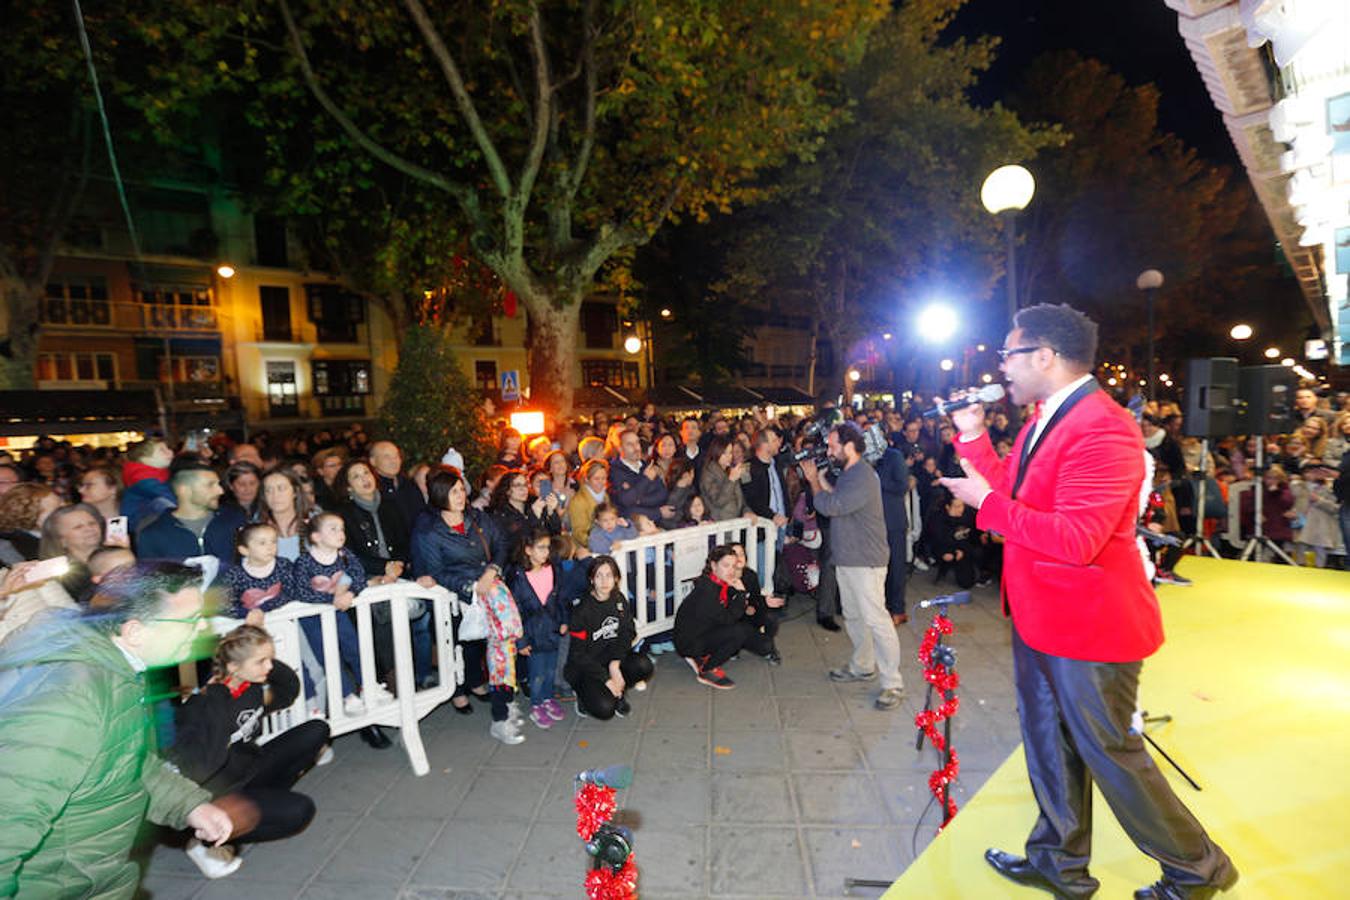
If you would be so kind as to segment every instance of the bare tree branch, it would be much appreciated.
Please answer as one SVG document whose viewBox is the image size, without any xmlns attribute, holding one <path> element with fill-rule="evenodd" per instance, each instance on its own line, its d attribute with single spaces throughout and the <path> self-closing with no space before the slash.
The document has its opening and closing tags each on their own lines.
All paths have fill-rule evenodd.
<svg viewBox="0 0 1350 900">
<path fill-rule="evenodd" d="M 536 98 L 534 113 L 533 131 L 524 166 L 520 174 L 520 181 L 512 197 L 512 204 L 522 221 L 547 147 L 553 101 L 553 90 L 542 23 L 537 3 L 531 3 L 530 22 L 531 50 L 535 68 Z"/>
<path fill-rule="evenodd" d="M 512 190 L 510 179 L 504 164 L 479 116 L 455 62 L 439 33 L 436 29 L 420 0 L 404 0 L 405 4 L 441 68 L 461 113 L 486 163 L 492 180 L 501 197 L 510 197 Z"/>
<path fill-rule="evenodd" d="M 434 186 L 458 198 L 468 212 L 470 206 L 477 208 L 476 198 L 470 188 L 452 181 L 437 173 L 420 166 L 392 152 L 369 137 L 342 111 L 319 83 L 312 67 L 299 30 L 286 0 L 282 0 L 279 4 L 298 61 L 307 85 L 320 104 L 358 146 L 393 168 L 409 176 Z"/>
</svg>

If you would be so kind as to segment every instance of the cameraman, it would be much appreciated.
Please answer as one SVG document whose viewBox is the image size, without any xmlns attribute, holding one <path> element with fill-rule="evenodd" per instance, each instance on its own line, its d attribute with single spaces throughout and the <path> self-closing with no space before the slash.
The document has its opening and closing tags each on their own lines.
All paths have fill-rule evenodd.
<svg viewBox="0 0 1350 900">
<path fill-rule="evenodd" d="M 900 651 L 898 638 L 885 606 L 885 580 L 889 558 L 880 482 L 875 470 L 862 459 L 866 444 L 861 432 L 851 422 L 835 426 L 827 437 L 828 456 L 842 468 L 835 485 L 822 478 L 813 460 L 801 460 L 800 469 L 812 488 L 816 513 L 830 518 L 833 561 L 837 574 L 846 630 L 855 649 L 848 666 L 829 671 L 830 679 L 840 683 L 870 681 L 880 676 L 881 690 L 874 704 L 881 710 L 897 709 L 903 696 L 903 680 L 899 671 Z"/>
</svg>

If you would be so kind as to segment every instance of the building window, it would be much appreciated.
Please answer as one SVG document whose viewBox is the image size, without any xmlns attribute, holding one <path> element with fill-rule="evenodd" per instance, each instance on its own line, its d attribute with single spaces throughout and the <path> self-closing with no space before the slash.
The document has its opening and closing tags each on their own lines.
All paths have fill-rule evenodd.
<svg viewBox="0 0 1350 900">
<path fill-rule="evenodd" d="M 295 362 L 289 361 L 268 361 L 266 365 L 269 414 L 274 417 L 295 416 L 299 412 Z"/>
<path fill-rule="evenodd" d="M 142 305 L 145 327 L 153 329 L 197 330 L 217 330 L 218 324 L 211 291 L 207 286 L 187 284 L 150 284 L 137 286 L 136 293 Z"/>
<path fill-rule="evenodd" d="M 106 281 L 102 276 L 84 276 L 73 275 L 52 280 L 47 284 L 39 313 L 43 322 L 49 324 L 107 327 L 112 326 L 112 316 Z"/>
<path fill-rule="evenodd" d="M 479 390 L 490 392 L 497 390 L 498 386 L 496 362 L 491 360 L 480 360 L 475 362 L 475 382 Z"/>
<path fill-rule="evenodd" d="M 366 415 L 365 396 L 341 396 L 339 397 L 319 397 L 321 412 L 326 415 L 342 415 L 346 414 L 359 415 Z"/>
<path fill-rule="evenodd" d="M 101 381 L 108 387 L 115 387 L 117 380 L 116 356 L 110 352 L 75 352 L 71 353 L 42 353 L 38 355 L 36 377 L 37 382 Z"/>
<path fill-rule="evenodd" d="M 292 332 L 289 288 L 282 286 L 259 286 L 262 321 L 262 340 L 289 342 L 295 339 Z"/>
<path fill-rule="evenodd" d="M 617 360 L 582 360 L 583 384 L 587 387 L 638 388 L 639 384 L 639 368 L 637 363 Z"/>
<path fill-rule="evenodd" d="M 371 381 L 370 362 L 366 360 L 313 360 L 312 364 L 313 392 L 316 396 L 363 396 L 371 393 Z"/>
<path fill-rule="evenodd" d="M 612 349 L 616 346 L 615 341 L 618 330 L 618 317 L 617 310 L 613 305 L 597 302 L 585 302 L 582 306 L 581 315 L 586 349 Z"/>
<path fill-rule="evenodd" d="M 259 214 L 254 216 L 254 232 L 257 264 L 261 266 L 284 268 L 288 268 L 288 255 L 286 219 L 278 217 Z"/>
<path fill-rule="evenodd" d="M 220 358 L 216 356 L 174 356 L 161 358 L 161 380 L 171 380 L 177 383 L 208 383 L 220 381 Z"/>
<path fill-rule="evenodd" d="M 320 284 L 306 284 L 305 288 L 310 320 L 316 325 L 318 342 L 357 343 L 357 325 L 365 322 L 365 301 L 359 296 L 343 290 L 340 285 Z"/>
</svg>

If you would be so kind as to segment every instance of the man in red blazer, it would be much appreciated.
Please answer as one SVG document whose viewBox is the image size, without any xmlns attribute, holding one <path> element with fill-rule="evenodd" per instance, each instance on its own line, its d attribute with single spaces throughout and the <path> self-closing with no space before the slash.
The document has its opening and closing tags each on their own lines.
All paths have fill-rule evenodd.
<svg viewBox="0 0 1350 900">
<path fill-rule="evenodd" d="M 1097 342 L 1097 326 L 1069 306 L 1038 305 L 1020 311 L 999 355 L 1013 402 L 1037 405 L 1006 460 L 999 460 L 985 431 L 983 409 L 977 405 L 953 413 L 965 478 L 943 478 L 940 483 L 977 510 L 977 527 L 1004 535 L 1003 606 L 1012 619 L 1015 679 L 1027 767 L 1040 813 L 1021 858 L 992 848 L 984 854 L 990 865 L 1009 880 L 1069 897 L 1089 897 L 1099 885 L 1087 872 L 1091 846 L 1091 787 L 1096 782 L 1125 831 L 1142 851 L 1162 864 L 1162 879 L 1134 893 L 1139 900 L 1207 897 L 1237 881 L 1237 870 L 1174 793 L 1130 727 L 1142 661 L 1163 643 L 1160 611 L 1134 537 L 1145 470 L 1143 438 L 1131 415 L 1100 390 L 1091 373 Z"/>
</svg>

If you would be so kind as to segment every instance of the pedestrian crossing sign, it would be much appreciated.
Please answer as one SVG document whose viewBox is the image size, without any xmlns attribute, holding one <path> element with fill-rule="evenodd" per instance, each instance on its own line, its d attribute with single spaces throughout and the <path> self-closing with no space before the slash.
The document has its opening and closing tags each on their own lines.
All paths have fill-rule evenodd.
<svg viewBox="0 0 1350 900">
<path fill-rule="evenodd" d="M 500 374 L 500 389 L 501 399 L 506 402 L 520 400 L 520 382 L 518 370 L 506 370 Z"/>
</svg>

